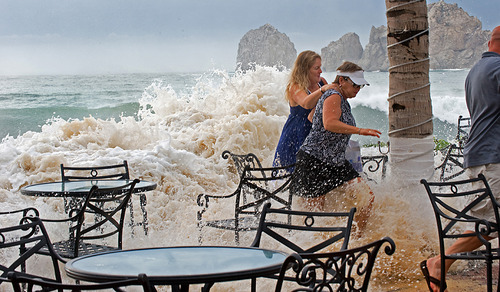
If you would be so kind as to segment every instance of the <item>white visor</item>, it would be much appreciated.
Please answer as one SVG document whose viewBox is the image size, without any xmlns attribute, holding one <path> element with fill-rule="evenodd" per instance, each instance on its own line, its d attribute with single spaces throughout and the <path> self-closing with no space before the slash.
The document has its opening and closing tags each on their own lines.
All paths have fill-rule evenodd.
<svg viewBox="0 0 500 292">
<path fill-rule="evenodd" d="M 360 70 L 361 71 L 349 72 L 345 72 L 338 70 L 337 72 L 336 70 L 337 76 L 349 77 L 356 85 L 369 85 L 369 84 L 364 78 L 364 71 Z"/>
</svg>

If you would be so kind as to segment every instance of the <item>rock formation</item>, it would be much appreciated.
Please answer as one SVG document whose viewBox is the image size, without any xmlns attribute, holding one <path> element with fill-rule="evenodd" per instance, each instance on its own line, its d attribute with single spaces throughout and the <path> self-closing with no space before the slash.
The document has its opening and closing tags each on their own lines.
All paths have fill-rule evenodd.
<svg viewBox="0 0 500 292">
<path fill-rule="evenodd" d="M 428 4 L 428 15 L 430 31 L 429 49 L 431 69 L 450 69 L 469 68 L 479 60 L 483 52 L 487 50 L 487 43 L 491 32 L 482 30 L 482 23 L 475 17 L 471 16 L 456 4 L 449 4 L 442 1 Z"/>
<path fill-rule="evenodd" d="M 482 29 L 482 24 L 476 17 L 471 16 L 456 4 L 449 4 L 442 0 L 428 5 L 428 12 L 430 43 L 429 51 L 431 69 L 454 69 L 469 68 L 479 60 L 483 52 L 487 50 L 487 42 L 492 32 Z M 367 71 L 388 70 L 389 64 L 387 54 L 386 26 L 371 27 L 369 42 L 363 50 L 358 34 L 351 32 L 347 33 L 338 40 L 331 42 L 328 46 L 321 49 L 323 70 L 333 72 L 345 59 L 357 63 Z M 259 64 L 269 66 L 282 66 L 292 69 L 297 53 L 293 44 L 285 34 L 278 32 L 272 25 L 267 24 L 258 29 L 250 31 L 241 39 L 238 50 L 237 62 L 241 64 L 242 69 L 246 70 L 253 64 Z"/>
<path fill-rule="evenodd" d="M 242 70 L 248 70 L 255 64 L 269 66 L 285 67 L 286 68 L 291 69 L 297 56 L 297 52 L 294 45 L 286 34 L 280 32 L 269 24 L 267 24 L 257 29 L 251 30 L 243 36 L 239 43 L 237 58 L 238 67 L 240 65 Z"/>
<path fill-rule="evenodd" d="M 358 63 L 364 70 L 369 71 L 376 71 L 378 70 L 387 71 L 389 66 L 388 56 L 387 49 L 387 30 L 386 26 L 377 27 L 372 26 L 370 34 L 369 41 L 364 50 L 361 58 Z"/>
<path fill-rule="evenodd" d="M 337 67 L 345 61 L 345 60 L 357 63 L 362 56 L 363 52 L 363 48 L 360 42 L 359 37 L 356 33 L 351 33 L 346 34 L 336 41 L 332 41 L 327 47 L 321 49 L 322 62 L 323 70 L 330 72 L 335 71 Z"/>
</svg>

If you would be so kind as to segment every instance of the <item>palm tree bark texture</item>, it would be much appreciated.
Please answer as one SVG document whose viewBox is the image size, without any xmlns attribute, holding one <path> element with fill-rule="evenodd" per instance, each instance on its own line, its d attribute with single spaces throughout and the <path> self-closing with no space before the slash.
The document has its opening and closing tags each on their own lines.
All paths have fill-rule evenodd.
<svg viewBox="0 0 500 292">
<path fill-rule="evenodd" d="M 386 0 L 387 16 L 387 33 L 388 55 L 390 64 L 389 71 L 389 137 L 414 138 L 422 138 L 433 134 L 432 109 L 430 94 L 429 71 L 429 35 L 427 15 L 427 6 L 425 0 Z"/>
</svg>

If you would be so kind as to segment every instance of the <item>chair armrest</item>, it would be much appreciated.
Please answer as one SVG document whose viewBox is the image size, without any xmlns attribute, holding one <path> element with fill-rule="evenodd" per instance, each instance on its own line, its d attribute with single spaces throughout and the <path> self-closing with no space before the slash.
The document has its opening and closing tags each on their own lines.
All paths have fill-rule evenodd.
<svg viewBox="0 0 500 292">
<path fill-rule="evenodd" d="M 46 222 L 53 222 L 51 223 L 57 222 L 59 223 L 73 221 L 77 221 L 80 216 L 81 209 L 71 209 L 69 213 L 69 217 L 67 218 L 56 219 L 48 218 L 40 218 L 41 221 Z"/>
<path fill-rule="evenodd" d="M 197 211 L 197 219 L 198 221 L 202 221 L 202 217 L 205 212 L 209 207 L 209 203 L 210 199 L 225 199 L 229 198 L 234 197 L 241 193 L 241 188 L 239 185 L 238 187 L 233 193 L 226 195 L 217 195 L 199 194 L 197 198 L 197 205 L 202 208 L 200 209 L 202 210 Z"/>
<path fill-rule="evenodd" d="M 240 188 L 237 189 L 237 190 L 230 194 L 226 195 L 213 195 L 203 194 L 199 194 L 197 198 L 197 205 L 204 208 L 208 208 L 208 204 L 211 198 L 212 199 L 223 199 L 230 198 L 235 196 L 241 192 Z"/>
<path fill-rule="evenodd" d="M 39 217 L 39 212 L 36 208 L 32 207 L 28 207 L 26 208 L 9 211 L 6 211 L 0 212 L 0 215 L 6 215 L 20 213 L 22 212 L 24 217 L 31 215 L 32 215 L 35 217 Z M 31 211 L 34 214 L 30 214 Z"/>
<path fill-rule="evenodd" d="M 485 245 L 489 245 L 491 243 L 486 239 L 483 237 L 485 236 L 493 236 L 492 233 L 498 232 L 498 226 L 488 221 L 483 219 L 480 219 L 475 222 L 475 231 L 476 235 L 481 242 Z"/>
</svg>

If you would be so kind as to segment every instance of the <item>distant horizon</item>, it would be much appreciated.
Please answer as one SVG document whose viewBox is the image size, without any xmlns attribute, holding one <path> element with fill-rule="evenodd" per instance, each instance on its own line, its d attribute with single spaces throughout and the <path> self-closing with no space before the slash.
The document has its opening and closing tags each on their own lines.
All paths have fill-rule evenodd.
<svg viewBox="0 0 500 292">
<path fill-rule="evenodd" d="M 204 71 L 194 71 L 172 72 L 110 72 L 88 73 L 83 73 L 65 74 L 59 73 L 51 74 L 53 73 L 27 74 L 14 74 L 8 75 L 0 73 L 0 77 L 6 78 L 11 77 L 26 77 L 33 76 L 31 77 L 42 76 L 97 76 L 101 75 L 105 76 L 114 75 L 132 75 L 136 74 L 145 75 L 151 75 L 174 74 L 203 74 L 215 71 L 222 70 L 214 68 Z M 471 68 L 459 68 L 461 69 L 453 68 L 448 69 L 429 69 L 430 72 L 445 71 L 467 71 Z M 368 72 L 389 72 L 382 70 L 374 70 L 372 71 L 365 71 Z M 227 73 L 232 74 L 236 72 L 235 70 L 226 70 Z M 323 71 L 323 74 L 335 73 L 335 71 Z"/>
<path fill-rule="evenodd" d="M 35 0 L 1 0 L 0 16 L 0 76 L 23 75 L 83 75 L 109 74 L 206 72 L 212 70 L 234 71 L 236 67 L 236 58 L 239 42 L 245 33 L 268 23 L 289 37 L 298 52 L 309 49 L 319 52 L 331 42 L 337 40 L 347 32 L 355 32 L 360 38 L 361 44 L 365 47 L 368 41 L 371 28 L 387 24 L 384 1 L 362 0 L 345 1 L 335 0 L 317 0 L 312 8 L 299 1 L 279 0 L 270 1 L 258 0 L 250 2 L 239 0 L 224 0 L 211 3 L 194 0 L 150 0 L 147 5 L 131 0 L 110 0 L 103 2 L 96 0 L 77 0 L 69 2 L 62 0 L 47 0 L 42 2 Z M 484 30 L 491 30 L 497 25 L 500 0 L 471 1 L 467 0 L 458 0 L 450 3 L 456 3 L 472 16 L 476 16 L 482 23 Z M 343 13 L 334 13 L 341 4 Z M 433 3 L 439 0 L 431 0 L 426 3 Z"/>
</svg>

